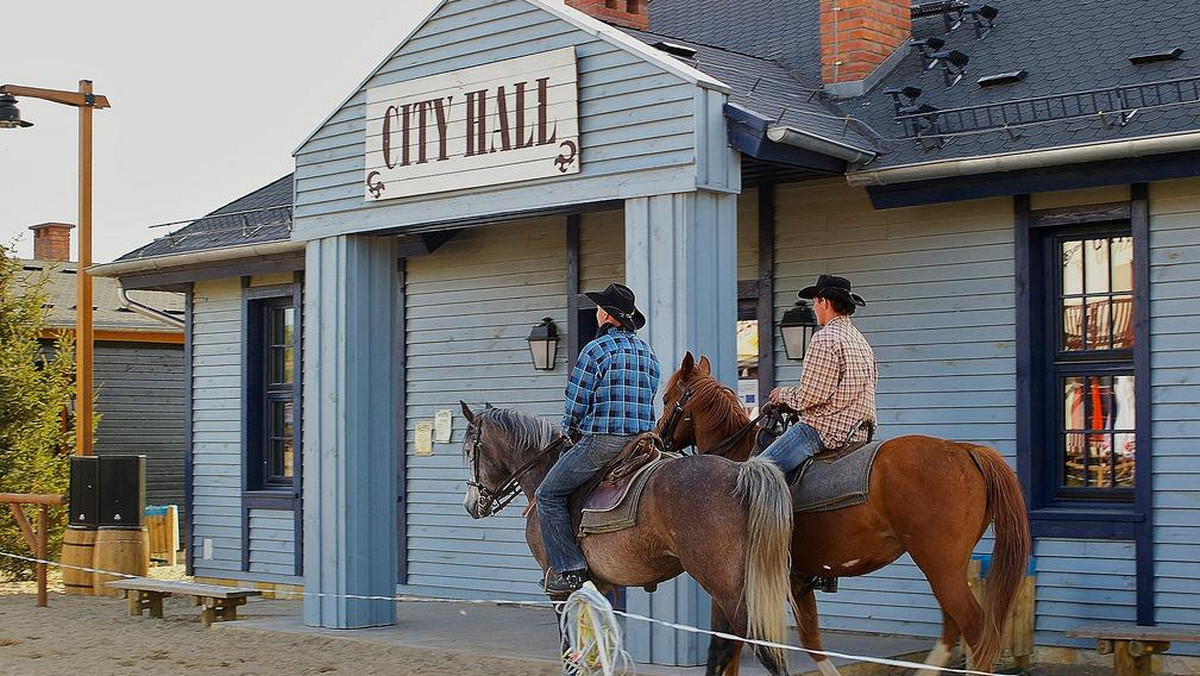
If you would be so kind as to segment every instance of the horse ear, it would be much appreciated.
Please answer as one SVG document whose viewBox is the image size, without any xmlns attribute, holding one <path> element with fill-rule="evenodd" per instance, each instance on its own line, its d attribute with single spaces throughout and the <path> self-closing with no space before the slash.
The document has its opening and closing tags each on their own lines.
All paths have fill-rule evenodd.
<svg viewBox="0 0 1200 676">
<path fill-rule="evenodd" d="M 707 356 L 701 356 L 698 366 L 700 372 L 706 375 L 711 375 L 712 369 L 711 362 Z"/>
<path fill-rule="evenodd" d="M 464 401 L 460 400 L 460 403 L 464 417 L 469 423 L 473 424 L 475 420 L 475 415 L 470 409 L 468 405 Z"/>
<path fill-rule="evenodd" d="M 489 410 L 497 407 L 493 406 L 490 402 L 485 402 L 485 410 Z"/>
<path fill-rule="evenodd" d="M 683 374 L 689 374 L 694 367 L 695 363 L 694 357 L 690 350 L 687 350 L 681 364 L 680 372 Z"/>
</svg>

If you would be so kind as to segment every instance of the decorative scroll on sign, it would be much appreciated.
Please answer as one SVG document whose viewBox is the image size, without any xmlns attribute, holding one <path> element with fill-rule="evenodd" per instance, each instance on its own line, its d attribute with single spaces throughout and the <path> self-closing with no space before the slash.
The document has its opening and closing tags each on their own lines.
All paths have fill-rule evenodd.
<svg viewBox="0 0 1200 676">
<path fill-rule="evenodd" d="M 574 47 L 557 50 L 367 90 L 366 152 L 364 194 L 368 202 L 574 174 L 580 171 L 577 73 Z"/>
</svg>

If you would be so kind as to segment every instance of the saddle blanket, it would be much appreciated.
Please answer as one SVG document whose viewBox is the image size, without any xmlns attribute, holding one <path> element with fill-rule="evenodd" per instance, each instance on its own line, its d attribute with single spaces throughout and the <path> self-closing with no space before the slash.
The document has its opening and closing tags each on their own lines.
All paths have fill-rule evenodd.
<svg viewBox="0 0 1200 676">
<path fill-rule="evenodd" d="M 605 495 L 604 484 L 598 487 L 588 499 L 583 509 L 578 532 L 578 538 L 588 534 L 594 534 L 614 532 L 626 529 L 635 525 L 638 508 L 642 494 L 649 479 L 657 469 L 674 457 L 665 455 L 639 468 L 626 485 L 617 484 L 618 490 L 623 489 L 619 495 Z"/>
<path fill-rule="evenodd" d="M 798 476 L 790 481 L 794 511 L 798 513 L 830 511 L 864 503 L 868 498 L 870 476 L 874 461 L 882 441 L 873 441 L 847 453 L 836 452 L 819 454 L 803 466 Z"/>
</svg>

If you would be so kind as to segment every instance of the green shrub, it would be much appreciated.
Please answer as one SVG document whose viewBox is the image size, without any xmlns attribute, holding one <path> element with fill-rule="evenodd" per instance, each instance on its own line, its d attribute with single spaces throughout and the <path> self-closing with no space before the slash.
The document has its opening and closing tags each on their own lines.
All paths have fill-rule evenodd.
<svg viewBox="0 0 1200 676">
<path fill-rule="evenodd" d="M 32 276 L 10 249 L 0 245 L 0 493 L 66 494 L 68 486 L 68 463 L 74 448 L 74 432 L 64 415 L 73 393 L 74 353 L 73 335 L 61 333 L 51 349 L 41 341 L 45 327 L 47 295 L 45 275 Z M 7 506 L 0 506 L 0 551 L 25 555 L 31 554 L 25 539 Z M 51 559 L 58 558 L 66 518 L 65 509 L 51 508 L 50 551 Z M 27 579 L 33 575 L 33 564 L 0 556 L 0 577 Z M 36 529 L 36 507 L 25 509 Z"/>
</svg>

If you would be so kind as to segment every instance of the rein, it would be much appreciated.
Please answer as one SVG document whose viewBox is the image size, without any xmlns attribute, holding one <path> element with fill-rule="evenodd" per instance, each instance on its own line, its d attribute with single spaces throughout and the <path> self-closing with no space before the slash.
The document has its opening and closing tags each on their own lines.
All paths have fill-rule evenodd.
<svg viewBox="0 0 1200 676">
<path fill-rule="evenodd" d="M 704 454 L 708 455 L 717 455 L 723 457 L 753 429 L 754 429 L 763 418 L 767 416 L 767 413 L 760 413 L 758 416 L 752 419 L 732 436 L 725 439 L 718 444 L 711 450 Z"/>
<path fill-rule="evenodd" d="M 681 421 L 691 422 L 691 416 L 686 412 L 685 407 L 695 395 L 695 388 L 685 388 L 670 413 L 659 434 L 663 444 L 663 449 L 667 452 L 676 452 L 674 432 Z M 678 383 L 677 388 L 682 387 Z"/>
<path fill-rule="evenodd" d="M 559 449 L 569 438 L 565 436 L 560 436 L 540 451 L 532 458 L 510 474 L 494 492 L 479 481 L 479 461 L 482 442 L 482 433 L 481 426 L 473 426 L 474 434 L 469 452 L 471 461 L 471 478 L 466 484 L 475 488 L 479 495 L 476 505 L 477 518 L 484 518 L 495 515 L 512 502 L 521 492 L 520 479 L 533 468 L 548 454 Z"/>
</svg>

